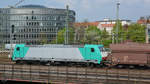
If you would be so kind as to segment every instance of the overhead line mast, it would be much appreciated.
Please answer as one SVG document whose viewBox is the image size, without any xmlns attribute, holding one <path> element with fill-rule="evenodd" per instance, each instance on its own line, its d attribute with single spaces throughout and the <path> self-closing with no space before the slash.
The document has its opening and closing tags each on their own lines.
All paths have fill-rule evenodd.
<svg viewBox="0 0 150 84">
<path fill-rule="evenodd" d="M 68 2 L 66 6 L 66 26 L 65 39 L 65 43 L 66 45 L 69 44 L 69 0 L 68 1 Z"/>
<path fill-rule="evenodd" d="M 120 4 L 119 0 L 118 0 L 117 4 L 117 8 L 116 19 L 117 17 L 116 22 L 116 44 L 119 43 L 119 8 Z"/>
<path fill-rule="evenodd" d="M 15 25 L 11 25 L 10 40 L 11 47 L 10 54 L 11 58 L 13 54 L 13 40 L 14 36 L 13 36 L 15 31 L 14 27 L 15 29 Z M 16 8 L 17 6 L 18 5 L 24 1 L 25 0 L 21 0 L 13 6 L 9 6 L 12 8 Z"/>
</svg>

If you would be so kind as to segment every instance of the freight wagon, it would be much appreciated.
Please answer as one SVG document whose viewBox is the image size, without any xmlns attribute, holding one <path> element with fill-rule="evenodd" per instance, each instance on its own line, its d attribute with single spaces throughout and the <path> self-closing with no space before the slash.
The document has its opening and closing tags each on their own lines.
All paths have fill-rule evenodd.
<svg viewBox="0 0 150 84">
<path fill-rule="evenodd" d="M 119 44 L 112 44 L 111 43 L 110 48 L 112 51 L 111 55 L 108 56 L 107 60 L 109 60 L 111 65 L 116 65 L 121 68 L 122 67 L 128 67 L 133 68 L 137 66 L 150 66 L 150 44 L 132 43 L 134 42 L 125 42 L 127 43 Z"/>
<path fill-rule="evenodd" d="M 103 45 L 87 45 L 83 46 L 63 45 L 51 45 L 31 46 L 27 46 L 23 44 L 17 44 L 15 47 L 14 52 L 13 50 L 12 60 L 16 62 L 17 63 L 38 63 L 47 64 L 60 63 L 62 64 L 67 62 L 68 63 L 85 63 L 97 65 L 101 64 L 104 58 L 106 58 L 109 53 L 104 47 Z"/>
</svg>

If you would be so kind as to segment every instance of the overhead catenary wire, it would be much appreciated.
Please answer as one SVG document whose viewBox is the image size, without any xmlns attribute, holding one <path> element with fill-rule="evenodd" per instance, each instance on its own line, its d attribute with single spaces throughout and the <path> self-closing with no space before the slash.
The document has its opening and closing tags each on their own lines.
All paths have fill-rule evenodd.
<svg viewBox="0 0 150 84">
<path fill-rule="evenodd" d="M 15 8 L 17 6 L 24 1 L 26 0 L 20 0 L 19 2 L 14 5 Z"/>
</svg>

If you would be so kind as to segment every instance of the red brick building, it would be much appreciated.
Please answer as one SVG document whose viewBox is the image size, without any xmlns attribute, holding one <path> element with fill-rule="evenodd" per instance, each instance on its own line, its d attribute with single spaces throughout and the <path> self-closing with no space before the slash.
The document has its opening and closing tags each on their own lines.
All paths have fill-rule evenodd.
<svg viewBox="0 0 150 84">
<path fill-rule="evenodd" d="M 90 26 L 96 26 L 96 28 L 99 24 L 99 22 L 78 22 L 80 23 L 75 23 L 74 26 L 78 28 L 88 28 Z"/>
<path fill-rule="evenodd" d="M 148 18 L 144 17 L 140 17 L 139 21 L 138 19 L 137 22 L 139 24 L 150 24 L 150 16 L 149 18 L 147 17 Z"/>
</svg>

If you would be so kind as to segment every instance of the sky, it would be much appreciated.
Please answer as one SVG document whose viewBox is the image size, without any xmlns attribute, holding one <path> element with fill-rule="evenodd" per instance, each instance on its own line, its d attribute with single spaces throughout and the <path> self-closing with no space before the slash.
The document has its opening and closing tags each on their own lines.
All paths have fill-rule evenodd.
<svg viewBox="0 0 150 84">
<path fill-rule="evenodd" d="M 66 4 L 69 4 L 71 10 L 74 10 L 76 13 L 76 21 L 81 22 L 87 20 L 91 22 L 92 21 L 99 21 L 105 19 L 103 18 L 115 19 L 116 17 L 116 4 L 118 0 L 26 0 L 20 4 L 18 5 L 35 4 L 42 5 L 46 6 L 50 8 L 62 8 L 64 9 Z M 119 15 L 120 19 L 132 20 L 134 22 L 140 18 L 142 16 L 146 16 L 150 15 L 150 0 L 119 0 L 120 4 L 121 4 L 120 6 Z M 4 8 L 9 6 L 7 5 L 12 5 L 16 4 L 16 3 L 21 0 L 0 0 L 0 8 Z"/>
</svg>

